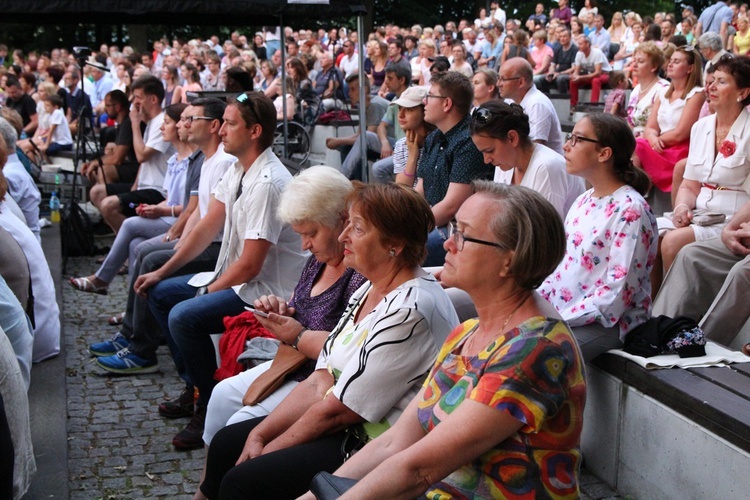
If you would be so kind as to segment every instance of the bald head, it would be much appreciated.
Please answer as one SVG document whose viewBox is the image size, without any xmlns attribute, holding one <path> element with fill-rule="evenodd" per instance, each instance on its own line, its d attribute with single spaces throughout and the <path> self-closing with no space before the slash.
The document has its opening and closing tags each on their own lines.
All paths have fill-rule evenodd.
<svg viewBox="0 0 750 500">
<path fill-rule="evenodd" d="M 500 68 L 499 73 L 500 77 L 498 83 L 501 97 L 505 99 L 511 99 L 519 104 L 526 94 L 533 85 L 533 71 L 529 63 L 524 59 L 516 57 L 505 61 Z"/>
<path fill-rule="evenodd" d="M 502 66 L 508 65 L 510 70 L 516 77 L 520 77 L 524 80 L 521 87 L 527 90 L 533 85 L 533 69 L 529 62 L 525 59 L 520 57 L 516 57 L 507 60 Z"/>
</svg>

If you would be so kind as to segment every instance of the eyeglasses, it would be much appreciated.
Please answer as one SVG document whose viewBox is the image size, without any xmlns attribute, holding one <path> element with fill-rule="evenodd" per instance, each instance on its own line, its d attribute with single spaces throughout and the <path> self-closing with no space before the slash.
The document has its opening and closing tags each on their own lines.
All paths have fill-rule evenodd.
<svg viewBox="0 0 750 500">
<path fill-rule="evenodd" d="M 503 249 L 506 247 L 497 243 L 473 238 L 465 236 L 463 232 L 462 233 L 452 221 L 447 225 L 448 235 L 452 237 L 458 251 L 462 251 L 466 241 L 498 248 Z"/>
<path fill-rule="evenodd" d="M 196 120 L 201 120 L 212 121 L 216 119 L 214 118 L 202 116 L 189 116 L 183 118 L 183 121 L 189 124 L 191 124 Z"/>
<path fill-rule="evenodd" d="M 488 109 L 484 108 L 476 108 L 472 114 L 472 118 L 476 123 L 484 125 L 490 121 L 492 117 L 492 113 Z"/>
<path fill-rule="evenodd" d="M 429 99 L 429 98 L 433 98 L 444 99 L 448 98 L 448 96 L 443 96 L 430 94 L 426 94 L 424 98 L 425 101 Z"/>
<path fill-rule="evenodd" d="M 523 77 L 515 77 L 509 78 L 499 77 L 498 80 L 498 82 L 502 83 L 510 81 L 517 80 L 521 79 Z"/>
<path fill-rule="evenodd" d="M 599 141 L 597 140 L 570 133 L 572 134 L 567 134 L 566 139 L 567 142 L 570 142 L 571 147 L 575 147 L 578 142 L 582 141 L 594 143 L 599 143 Z"/>
</svg>

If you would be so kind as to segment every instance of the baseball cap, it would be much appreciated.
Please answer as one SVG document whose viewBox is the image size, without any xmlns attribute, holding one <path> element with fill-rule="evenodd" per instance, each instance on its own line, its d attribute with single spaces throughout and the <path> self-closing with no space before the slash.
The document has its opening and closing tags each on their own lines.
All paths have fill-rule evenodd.
<svg viewBox="0 0 750 500">
<path fill-rule="evenodd" d="M 391 102 L 390 105 L 396 105 L 408 108 L 412 108 L 423 104 L 423 100 L 427 93 L 426 87 L 414 86 L 406 89 L 399 98 Z"/>
</svg>

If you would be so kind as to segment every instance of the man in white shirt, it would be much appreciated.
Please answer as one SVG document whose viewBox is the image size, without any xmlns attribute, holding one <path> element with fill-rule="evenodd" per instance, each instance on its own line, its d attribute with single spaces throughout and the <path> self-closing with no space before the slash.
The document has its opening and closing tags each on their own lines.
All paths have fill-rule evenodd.
<svg viewBox="0 0 750 500">
<path fill-rule="evenodd" d="M 533 83 L 533 70 L 529 62 L 524 59 L 516 57 L 507 60 L 500 68 L 498 84 L 501 97 L 505 99 L 510 99 L 522 106 L 529 119 L 530 130 L 529 137 L 532 141 L 545 145 L 556 152 L 562 155 L 563 140 L 560 123 L 553 104 L 548 97 L 536 88 Z"/>
<path fill-rule="evenodd" d="M 570 96 L 571 112 L 578 102 L 578 89 L 583 87 L 592 89 L 591 100 L 594 103 L 599 101 L 602 86 L 608 83 L 609 79 L 609 73 L 613 70 L 607 59 L 600 49 L 594 48 L 589 37 L 581 35 L 577 40 L 579 49 L 573 67 L 573 72 L 570 79 Z"/>
<path fill-rule="evenodd" d="M 342 45 L 344 54 L 339 63 L 339 68 L 344 74 L 344 78 L 357 73 L 359 66 L 358 57 L 354 50 L 354 45 L 351 41 L 347 40 Z"/>
<path fill-rule="evenodd" d="M 162 139 L 161 131 L 164 115 L 160 105 L 164 97 L 164 87 L 159 79 L 150 75 L 145 75 L 136 80 L 132 85 L 133 99 L 130 114 L 131 125 L 133 130 L 133 149 L 140 165 L 135 183 L 131 186 L 127 184 L 107 184 L 99 189 L 106 189 L 107 196 L 101 201 L 99 208 L 106 223 L 117 233 L 125 218 L 136 215 L 135 208 L 140 204 L 157 204 L 164 200 L 165 191 L 163 185 L 168 159 L 174 152 L 174 148 L 167 142 Z M 145 131 L 142 136 L 140 127 L 142 122 L 146 123 Z"/>
<path fill-rule="evenodd" d="M 276 110 L 271 100 L 260 92 L 242 93 L 227 106 L 220 134 L 227 153 L 235 155 L 238 160 L 223 176 L 209 204 L 207 213 L 183 241 L 174 256 L 157 271 L 139 276 L 134 288 L 139 295 L 148 297 L 150 306 L 166 337 L 172 341 L 185 361 L 187 376 L 200 391 L 193 418 L 186 428 L 175 436 L 172 442 L 179 449 L 202 447 L 202 435 L 206 409 L 215 382 L 216 356 L 210 334 L 224 332 L 223 317 L 238 315 L 260 295 L 269 294 L 284 297 L 291 295 L 309 253 L 302 251 L 300 236 L 277 218 L 276 211 L 281 193 L 292 177 L 272 150 L 276 124 Z M 220 254 L 214 272 L 188 276 L 170 277 L 179 269 L 204 250 L 222 228 L 224 232 Z M 112 364 L 123 369 L 123 373 L 152 370 L 157 363 L 156 358 L 144 359 L 129 353 L 120 355 Z"/>
<path fill-rule="evenodd" d="M 500 8 L 500 4 L 498 0 L 494 0 L 490 2 L 491 7 L 491 11 L 494 24 L 498 24 L 505 27 L 506 23 L 506 14 L 504 10 Z"/>
</svg>

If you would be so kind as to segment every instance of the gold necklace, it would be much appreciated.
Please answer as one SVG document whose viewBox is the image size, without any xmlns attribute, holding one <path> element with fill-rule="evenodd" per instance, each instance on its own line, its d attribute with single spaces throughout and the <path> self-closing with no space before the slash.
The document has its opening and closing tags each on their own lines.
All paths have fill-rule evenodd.
<svg viewBox="0 0 750 500">
<path fill-rule="evenodd" d="M 505 333 L 505 329 L 513 316 L 522 305 L 527 301 L 531 294 L 529 294 L 526 298 L 517 305 L 506 319 L 501 327 L 500 334 Z M 474 334 L 465 345 L 467 351 L 472 353 L 477 342 L 478 335 Z M 478 330 L 478 324 L 477 327 Z"/>
</svg>

